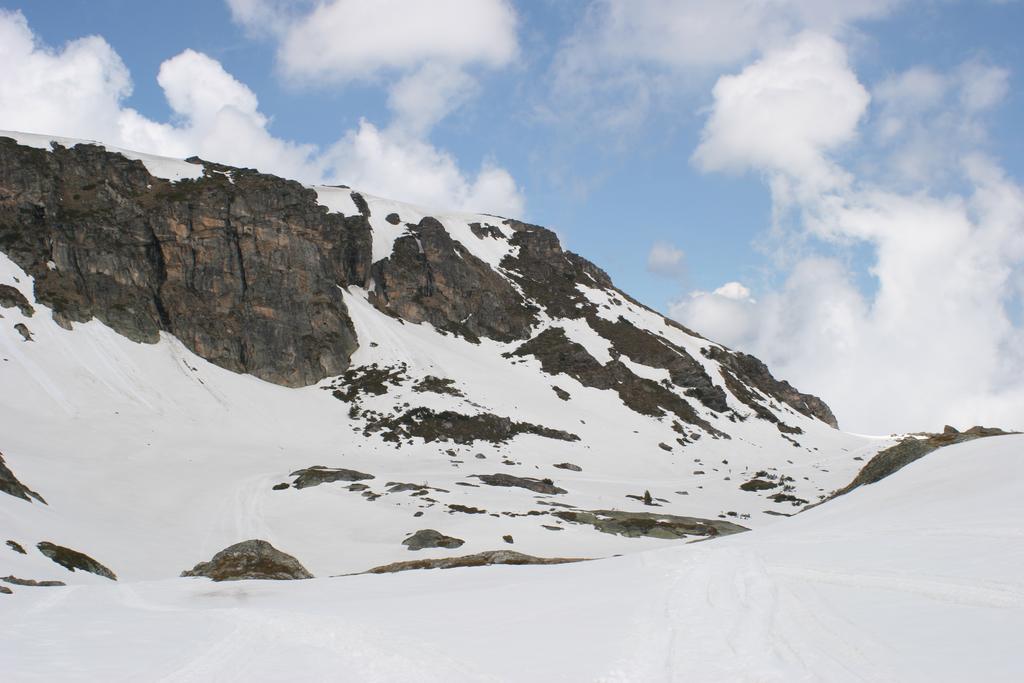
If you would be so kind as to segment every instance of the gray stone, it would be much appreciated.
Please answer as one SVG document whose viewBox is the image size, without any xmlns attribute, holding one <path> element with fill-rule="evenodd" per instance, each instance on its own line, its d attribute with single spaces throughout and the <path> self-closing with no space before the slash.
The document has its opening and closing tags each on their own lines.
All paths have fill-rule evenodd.
<svg viewBox="0 0 1024 683">
<path fill-rule="evenodd" d="M 338 481 L 351 482 L 374 479 L 374 475 L 343 468 L 332 468 L 318 465 L 292 472 L 289 476 L 297 477 L 292 485 L 295 489 L 300 489 Z"/>
<path fill-rule="evenodd" d="M 481 475 L 473 475 L 484 483 L 491 486 L 506 487 L 515 487 L 527 489 L 538 493 L 547 494 L 565 494 L 567 491 L 555 485 L 551 479 L 540 479 L 521 477 L 505 474 L 497 473 L 499 474 Z"/>
<path fill-rule="evenodd" d="M 72 572 L 80 570 L 96 574 L 112 580 L 117 580 L 116 574 L 107 567 L 85 554 L 47 541 L 37 543 L 37 549 L 44 555 Z"/>
<path fill-rule="evenodd" d="M 277 549 L 266 541 L 253 539 L 235 544 L 215 554 L 210 561 L 198 563 L 192 570 L 183 571 L 181 577 L 206 577 L 216 581 L 252 579 L 279 580 L 306 579 L 313 578 L 297 559 Z"/>
<path fill-rule="evenodd" d="M 421 529 L 408 537 L 401 542 L 410 550 L 415 551 L 430 548 L 443 548 L 452 549 L 460 547 L 464 544 L 464 540 L 453 537 L 447 536 L 433 529 Z"/>
</svg>

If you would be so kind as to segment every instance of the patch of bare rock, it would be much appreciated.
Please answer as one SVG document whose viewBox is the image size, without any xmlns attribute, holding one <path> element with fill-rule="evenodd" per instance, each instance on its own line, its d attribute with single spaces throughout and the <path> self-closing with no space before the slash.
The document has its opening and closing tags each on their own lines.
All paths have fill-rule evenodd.
<svg viewBox="0 0 1024 683">
<path fill-rule="evenodd" d="M 66 547 L 60 546 L 47 541 L 37 543 L 37 549 L 44 555 L 70 571 L 80 570 L 95 574 L 116 581 L 117 577 L 109 568 L 85 554 Z"/>
<path fill-rule="evenodd" d="M 585 561 L 589 558 L 542 558 L 507 550 L 494 550 L 459 557 L 415 560 L 392 563 L 367 570 L 364 574 L 378 574 L 423 569 L 448 569 L 466 567 L 476 567 L 494 565 L 549 565 Z"/>
<path fill-rule="evenodd" d="M 235 544 L 215 554 L 210 561 L 197 563 L 191 570 L 181 572 L 181 577 L 206 577 L 216 581 L 223 581 L 253 579 L 276 580 L 308 579 L 313 577 L 296 558 L 277 549 L 267 541 L 252 539 Z"/>
<path fill-rule="evenodd" d="M 410 550 L 414 551 L 431 548 L 441 548 L 452 549 L 460 547 L 464 544 L 464 540 L 445 535 L 433 529 L 423 529 L 414 533 L 401 542 Z"/>
</svg>

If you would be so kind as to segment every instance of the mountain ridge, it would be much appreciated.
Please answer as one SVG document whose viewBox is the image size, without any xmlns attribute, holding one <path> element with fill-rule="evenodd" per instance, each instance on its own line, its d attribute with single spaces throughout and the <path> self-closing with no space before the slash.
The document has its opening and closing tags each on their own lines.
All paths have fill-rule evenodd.
<svg viewBox="0 0 1024 683">
<path fill-rule="evenodd" d="M 463 542 L 467 556 L 507 548 L 535 557 L 601 557 L 773 524 L 848 483 L 868 458 L 892 441 L 842 433 L 825 403 L 775 378 L 759 360 L 716 344 L 618 291 L 600 267 L 562 248 L 553 232 L 532 224 L 481 214 L 439 213 L 340 187 L 315 187 L 196 159 L 181 161 L 24 134 L 0 134 L 0 380 L 6 388 L 0 408 L 4 458 L 11 472 L 49 505 L 1 496 L 0 516 L 10 540 L 30 553 L 7 552 L 8 574 L 45 580 L 90 581 L 80 572 L 70 576 L 32 550 L 42 541 L 96 558 L 123 580 L 173 576 L 241 540 L 262 540 L 294 553 L 315 576 L 351 573 L 416 558 L 442 559 L 443 546 L 410 550 L 402 541 L 426 529 Z"/>
</svg>

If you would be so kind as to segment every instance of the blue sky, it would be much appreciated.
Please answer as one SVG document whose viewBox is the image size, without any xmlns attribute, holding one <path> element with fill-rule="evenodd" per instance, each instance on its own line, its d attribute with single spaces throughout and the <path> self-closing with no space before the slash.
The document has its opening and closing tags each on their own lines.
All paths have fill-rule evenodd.
<svg viewBox="0 0 1024 683">
<path fill-rule="evenodd" d="M 89 137 L 170 154 L 184 150 L 284 174 L 306 174 L 424 203 L 508 213 L 557 229 L 569 247 L 603 266 L 622 289 L 718 340 L 756 353 L 802 388 L 822 393 L 854 427 L 874 431 L 1024 414 L 1024 362 L 1013 349 L 1021 339 L 1020 215 L 991 197 L 1019 192 L 1024 172 L 1024 100 L 1019 83 L 1024 64 L 1024 3 L 874 0 L 851 4 L 826 0 L 676 0 L 438 0 L 429 16 L 414 18 L 401 0 L 296 0 L 133 2 L 125 0 L 0 1 L 5 21 L 35 41 L 9 60 L 26 74 L 58 71 L 75 82 L 98 78 L 94 91 L 57 96 L 63 82 L 0 86 L 0 128 L 52 127 L 39 132 Z M 943 268 L 919 254 L 951 259 L 972 250 L 968 268 L 1005 274 L 975 290 L 946 291 Z M 232 93 L 253 125 L 252 137 L 214 138 L 218 93 Z M 935 307 L 986 334 L 962 334 L 930 314 Z M 996 362 L 969 362 L 955 377 L 922 380 L 978 354 Z M 921 383 L 935 397 L 914 408 L 907 384 Z M 192 82 L 208 77 L 215 87 L 185 104 Z M 857 381 L 875 367 L 889 379 L 868 390 Z M 416 160 L 387 156 L 388 145 L 421 152 Z M 70 49 L 85 36 L 99 36 L 105 45 Z M 136 111 L 144 124 L 119 124 L 127 109 Z M 365 158 L 354 154 L 366 140 L 381 144 Z M 423 190 L 421 176 L 436 171 L 437 183 Z M 412 107 L 394 104 L 406 85 Z M 355 46 L 332 54 L 333 39 Z M 478 182 L 481 167 L 492 169 L 488 183 Z M 927 226 L 948 221 L 948 234 Z M 305 157 L 291 143 L 312 145 Z"/>
</svg>

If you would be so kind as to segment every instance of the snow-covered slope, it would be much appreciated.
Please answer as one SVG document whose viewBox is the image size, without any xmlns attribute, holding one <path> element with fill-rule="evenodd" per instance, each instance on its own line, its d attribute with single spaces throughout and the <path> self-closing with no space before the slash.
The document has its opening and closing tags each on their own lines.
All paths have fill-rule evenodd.
<svg viewBox="0 0 1024 683">
<path fill-rule="evenodd" d="M 762 469 L 792 477 L 795 493 L 811 500 L 848 482 L 867 458 L 889 441 L 845 434 L 803 416 L 790 416 L 808 432 L 801 448 L 782 440 L 773 425 L 756 419 L 727 425 L 733 439 L 705 439 L 668 453 L 657 445 L 673 436 L 672 426 L 629 411 L 614 393 L 586 387 L 563 375 L 554 380 L 530 362 L 511 363 L 501 355 L 509 345 L 484 340 L 477 344 L 380 314 L 358 289 L 344 295 L 361 339 L 375 340 L 356 351 L 355 367 L 406 365 L 410 379 L 382 394 L 362 397 L 363 412 L 385 411 L 403 403 L 464 412 L 487 412 L 578 434 L 575 443 L 523 433 L 506 443 L 388 442 L 378 434 L 363 435 L 364 417 L 350 417 L 350 404 L 332 397 L 333 378 L 313 387 L 288 389 L 212 366 L 167 335 L 154 345 L 132 343 L 95 320 L 64 330 L 49 318 L 40 304 L 31 318 L 10 307 L 0 322 L 0 450 L 17 478 L 44 497 L 48 505 L 0 495 L 0 534 L 29 548 L 43 539 L 88 553 L 126 580 L 171 577 L 233 542 L 260 537 L 297 556 L 316 576 L 352 572 L 411 557 L 452 555 L 444 548 L 410 553 L 399 542 L 419 528 L 433 528 L 466 541 L 460 554 L 509 547 L 501 537 L 513 535 L 512 549 L 536 555 L 596 557 L 680 542 L 676 540 L 608 534 L 551 515 L 561 509 L 626 510 L 729 520 L 751 527 L 771 523 L 798 508 L 739 488 Z M 350 491 L 345 481 L 301 489 L 272 490 L 294 471 L 316 465 L 347 468 L 374 475 L 366 491 Z M 92 575 L 72 574 L 34 553 L 26 557 L 0 549 L 0 572 L 39 579 L 92 580 Z M 568 493 L 543 496 L 522 488 L 486 486 L 471 476 L 496 473 L 551 480 Z M 0 283 L 16 285 L 31 301 L 31 279 L 0 254 Z M 416 391 L 413 378 L 448 377 L 463 396 Z M 430 486 L 427 496 L 414 491 L 387 492 L 392 482 Z M 627 495 L 641 497 L 645 490 L 664 502 L 655 508 Z M 563 402 L 550 388 L 553 381 L 574 395 Z M 34 339 L 26 343 L 13 325 L 29 325 Z M 452 511 L 451 504 L 487 511 L 479 514 Z M 579 472 L 553 467 L 566 461 L 581 467 Z"/>
<path fill-rule="evenodd" d="M 705 543 L 679 545 L 586 563 L 548 567 L 494 567 L 316 579 L 310 581 L 221 583 L 176 579 L 20 590 L 7 598 L 0 628 L 0 659 L 9 680 L 99 680 L 620 681 L 1020 681 L 1024 674 L 1018 639 L 1024 624 L 1024 498 L 1019 490 L 1024 477 L 1024 436 L 1007 436 L 948 447 L 914 463 L 889 478 L 773 526 Z"/>
<path fill-rule="evenodd" d="M 401 542 L 413 532 L 429 528 L 464 541 L 456 555 L 505 548 L 539 556 L 602 557 L 771 524 L 847 483 L 869 457 L 892 441 L 838 432 L 826 405 L 771 377 L 764 366 L 668 321 L 617 290 L 599 268 L 562 248 L 544 228 L 486 215 L 445 214 L 336 187 L 307 188 L 247 169 L 153 157 L 57 138 L 1 133 L 0 140 L 0 436 L 0 451 L 13 474 L 48 503 L 0 495 L 0 535 L 29 549 L 28 556 L 0 550 L 0 574 L 89 583 L 97 577 L 68 572 L 34 550 L 43 540 L 86 553 L 125 580 L 168 578 L 238 541 L 257 537 L 293 554 L 317 576 L 354 572 L 395 561 L 453 555 L 449 548 L 409 551 Z M 301 488 L 296 472 L 315 466 L 352 470 L 340 480 Z"/>
</svg>

